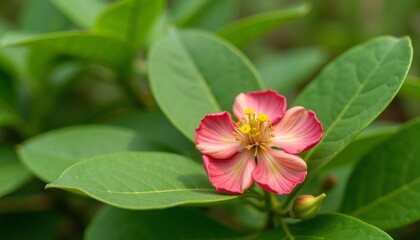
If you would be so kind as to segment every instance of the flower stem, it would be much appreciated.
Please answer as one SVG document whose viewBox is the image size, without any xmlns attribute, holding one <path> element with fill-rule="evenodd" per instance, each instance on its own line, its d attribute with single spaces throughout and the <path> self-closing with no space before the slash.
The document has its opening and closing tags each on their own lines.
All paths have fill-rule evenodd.
<svg viewBox="0 0 420 240">
<path fill-rule="evenodd" d="M 291 233 L 286 223 L 282 220 L 280 220 L 280 224 L 285 233 L 288 238 L 288 239 L 293 240 L 295 239 Z"/>
<path fill-rule="evenodd" d="M 273 194 L 268 192 L 264 192 L 265 195 L 266 209 L 268 216 L 267 214 L 267 219 L 266 228 L 269 229 L 278 227 L 279 225 L 278 217 L 276 213 L 275 206 L 275 198 Z"/>
</svg>

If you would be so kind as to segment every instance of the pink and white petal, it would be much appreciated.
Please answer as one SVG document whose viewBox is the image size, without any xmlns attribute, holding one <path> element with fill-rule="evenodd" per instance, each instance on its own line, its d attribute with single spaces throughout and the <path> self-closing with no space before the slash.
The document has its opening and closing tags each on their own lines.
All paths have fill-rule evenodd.
<svg viewBox="0 0 420 240">
<path fill-rule="evenodd" d="M 256 164 L 255 165 L 254 155 L 252 151 L 242 151 L 229 158 L 225 159 L 216 159 L 211 157 L 207 155 L 203 155 L 203 162 L 207 173 L 211 183 L 215 186 L 218 191 L 224 191 L 232 193 L 240 194 L 244 192 L 244 190 L 248 188 L 253 184 L 252 173 L 255 168 Z"/>
<path fill-rule="evenodd" d="M 288 110 L 285 115 L 281 120 L 281 121 L 274 125 L 273 133 L 275 137 L 271 139 L 271 145 L 281 148 L 285 151 L 292 154 L 296 154 L 309 149 L 318 143 L 321 139 L 323 135 L 323 128 L 321 123 L 316 117 L 315 113 L 310 110 L 305 110 L 303 107 L 299 106 L 298 107 L 294 107 Z"/>
<path fill-rule="evenodd" d="M 286 98 L 280 95 L 276 92 L 272 90 L 267 90 L 263 91 L 259 91 L 249 92 L 245 94 L 243 93 L 239 94 L 236 98 L 233 107 L 233 111 L 237 119 L 241 119 L 244 114 L 245 109 L 249 108 L 253 108 L 256 114 L 263 113 L 267 115 L 271 122 L 273 124 L 279 121 L 284 115 L 286 110 L 287 104 Z"/>
<path fill-rule="evenodd" d="M 230 114 L 227 112 L 221 112 L 223 113 L 212 114 L 206 115 L 201 121 L 199 126 L 195 132 L 195 140 L 197 149 L 203 153 L 208 155 L 214 158 L 223 159 L 227 158 L 237 153 L 242 144 L 235 140 L 235 136 L 231 133 L 235 131 L 236 124 L 232 120 Z"/>
<path fill-rule="evenodd" d="M 307 173 L 307 166 L 304 160 L 299 157 L 300 156 L 289 154 L 280 150 L 269 149 L 266 151 L 262 151 L 258 153 L 258 162 L 256 167 L 252 174 L 253 179 L 262 187 L 266 190 L 272 192 L 279 194 L 288 194 L 299 184 L 304 181 Z"/>
</svg>

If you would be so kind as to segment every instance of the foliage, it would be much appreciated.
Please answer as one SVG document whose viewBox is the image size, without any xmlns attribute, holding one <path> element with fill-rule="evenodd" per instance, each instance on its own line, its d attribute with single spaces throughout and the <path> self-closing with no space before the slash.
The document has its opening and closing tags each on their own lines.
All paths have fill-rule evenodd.
<svg viewBox="0 0 420 240">
<path fill-rule="evenodd" d="M 392 239 L 415 238 L 419 231 L 406 235 L 406 230 L 420 221 L 419 149 L 420 127 L 419 111 L 420 89 L 418 58 L 419 33 L 412 27 L 417 1 L 409 0 L 397 6 L 391 1 L 381 1 L 383 8 L 376 6 L 377 1 L 338 1 L 334 4 L 318 1 L 289 5 L 285 1 L 137 0 L 79 0 L 75 1 L 55 0 L 0 1 L 0 213 L 0 238 L 65 239 L 278 239 Z M 194 132 L 200 121 L 207 114 L 230 110 L 237 94 L 264 89 L 273 89 L 288 97 L 289 105 L 313 110 L 324 127 L 324 135 L 320 143 L 301 155 L 308 165 L 308 174 L 304 182 L 287 195 L 279 196 L 267 193 L 255 185 L 241 195 L 218 192 L 210 183 L 202 164 L 201 155 L 194 147 Z M 298 195 L 327 193 L 320 214 L 309 220 L 295 220 L 288 214 L 294 200 Z M 373 18 L 363 15 L 372 12 Z"/>
</svg>

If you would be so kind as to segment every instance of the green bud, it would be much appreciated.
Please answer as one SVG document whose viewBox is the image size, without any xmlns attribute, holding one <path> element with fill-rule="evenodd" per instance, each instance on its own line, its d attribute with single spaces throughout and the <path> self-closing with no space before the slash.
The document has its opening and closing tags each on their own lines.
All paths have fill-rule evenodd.
<svg viewBox="0 0 420 240">
<path fill-rule="evenodd" d="M 294 202 L 292 210 L 290 212 L 290 216 L 294 218 L 298 218 L 304 220 L 306 220 L 314 217 L 319 212 L 323 199 L 327 196 L 325 195 L 327 194 L 323 193 L 316 197 L 315 197 L 311 195 L 302 195 L 296 198 Z"/>
</svg>

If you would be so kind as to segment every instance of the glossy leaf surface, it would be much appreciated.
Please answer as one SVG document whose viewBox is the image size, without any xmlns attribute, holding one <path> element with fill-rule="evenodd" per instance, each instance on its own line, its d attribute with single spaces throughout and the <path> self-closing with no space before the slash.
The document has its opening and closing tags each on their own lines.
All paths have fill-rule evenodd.
<svg viewBox="0 0 420 240">
<path fill-rule="evenodd" d="M 108 153 L 119 152 L 133 150 L 148 150 L 161 149 L 148 139 L 132 130 L 110 126 L 94 126 L 77 126 L 51 131 L 35 137 L 24 142 L 20 147 L 19 152 L 21 159 L 28 169 L 32 171 L 38 177 L 47 182 L 54 181 L 68 167 L 77 162 L 87 158 Z"/>
<path fill-rule="evenodd" d="M 263 234 L 258 238 L 259 240 L 282 239 L 309 240 L 313 239 L 314 240 L 318 239 L 333 240 L 359 239 L 374 240 L 389 240 L 393 239 L 389 235 L 377 228 L 362 221 L 352 217 L 340 214 L 322 214 L 312 219 L 295 224 L 290 224 L 286 232 L 283 228 L 274 229 Z"/>
<path fill-rule="evenodd" d="M 150 57 L 150 78 L 152 90 L 157 101 L 162 110 L 174 125 L 186 136 L 192 141 L 194 137 L 194 131 L 205 114 L 219 112 L 223 110 L 231 110 L 235 98 L 239 92 L 262 89 L 262 83 L 255 69 L 246 57 L 232 46 L 221 39 L 208 33 L 196 31 L 179 31 L 173 30 L 168 37 L 155 46 Z"/>
<path fill-rule="evenodd" d="M 380 37 L 358 46 L 346 52 L 326 67 L 316 79 L 299 95 L 294 105 L 301 105 L 313 110 L 324 126 L 324 135 L 320 143 L 313 148 L 306 154 L 305 159 L 308 163 L 308 175 L 307 179 L 312 177 L 317 172 L 337 154 L 356 136 L 384 110 L 399 90 L 410 66 L 412 57 L 412 51 L 410 40 L 406 38 Z"/>
<path fill-rule="evenodd" d="M 398 131 L 398 127 L 393 126 L 391 127 L 387 127 L 376 130 L 372 130 L 369 132 L 360 135 L 355 139 L 348 145 L 347 145 L 345 149 L 335 156 L 327 166 L 327 168 L 332 168 L 337 166 L 350 165 L 354 165 L 367 153 L 373 148 L 381 143 L 390 137 Z"/>
<path fill-rule="evenodd" d="M 188 204 L 209 203 L 230 200 L 239 197 L 239 195 L 230 195 L 217 192 L 214 187 L 210 184 L 203 167 L 189 159 L 182 156 L 173 154 L 156 152 L 125 152 L 98 156 L 73 165 L 69 168 L 54 182 L 47 185 L 47 188 L 58 188 L 70 190 L 80 191 L 93 198 L 116 207 L 136 210 L 159 209 Z"/>
<path fill-rule="evenodd" d="M 182 153 L 190 155 L 196 153 L 197 151 L 192 143 L 175 128 L 161 112 L 140 112 L 132 114 L 114 120 L 110 123 L 118 126 L 130 128 L 139 132 L 143 135 L 146 136 L 157 143 L 179 153 Z"/>
<path fill-rule="evenodd" d="M 402 129 L 387 140 L 370 151 L 359 163 L 349 180 L 342 210 L 347 213 L 383 229 L 388 229 L 402 226 L 420 219 L 420 175 L 419 171 L 420 167 L 420 118 Z"/>
</svg>

